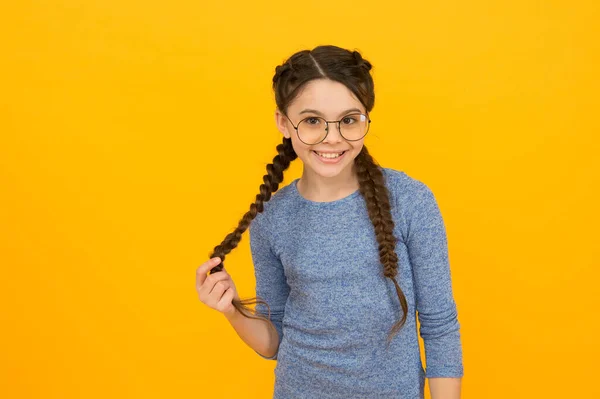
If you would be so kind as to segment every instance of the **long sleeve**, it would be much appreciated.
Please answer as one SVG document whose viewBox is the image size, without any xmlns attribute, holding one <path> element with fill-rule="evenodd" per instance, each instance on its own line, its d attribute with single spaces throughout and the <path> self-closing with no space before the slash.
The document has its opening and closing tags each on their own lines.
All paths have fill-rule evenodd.
<svg viewBox="0 0 600 399">
<path fill-rule="evenodd" d="M 270 319 L 276 328 L 279 336 L 279 345 L 283 338 L 283 331 L 282 324 L 285 306 L 290 290 L 284 272 L 283 266 L 280 260 L 274 253 L 271 246 L 271 236 L 272 232 L 265 212 L 262 212 L 252 221 L 249 228 L 251 253 L 254 265 L 256 284 L 256 295 L 267 302 L 271 312 Z M 256 305 L 256 312 L 268 318 L 268 310 L 266 306 L 260 303 Z M 276 360 L 279 350 L 271 357 L 267 357 L 255 351 L 260 356 L 269 360 Z"/>
<path fill-rule="evenodd" d="M 460 332 L 460 326 L 457 316 L 457 307 L 453 297 L 446 231 L 442 216 L 434 195 L 427 185 L 415 179 L 414 194 L 408 198 L 407 231 L 407 247 L 412 267 L 415 286 L 416 304 L 420 326 L 419 332 L 424 342 L 426 362 L 426 377 L 462 377 L 464 373 Z"/>
</svg>

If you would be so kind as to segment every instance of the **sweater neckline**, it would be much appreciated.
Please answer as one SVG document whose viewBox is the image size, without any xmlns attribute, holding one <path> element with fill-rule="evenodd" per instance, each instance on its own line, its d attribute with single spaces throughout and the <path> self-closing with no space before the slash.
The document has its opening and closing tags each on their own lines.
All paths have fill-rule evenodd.
<svg viewBox="0 0 600 399">
<path fill-rule="evenodd" d="M 300 180 L 297 178 L 291 183 L 292 191 L 293 195 L 301 202 L 308 205 L 315 207 L 326 207 L 337 206 L 343 204 L 352 200 L 356 197 L 360 195 L 360 189 L 355 190 L 354 192 L 350 194 L 345 197 L 332 201 L 326 201 L 322 202 L 310 200 L 302 196 L 299 192 L 297 188 L 297 182 Z"/>
</svg>

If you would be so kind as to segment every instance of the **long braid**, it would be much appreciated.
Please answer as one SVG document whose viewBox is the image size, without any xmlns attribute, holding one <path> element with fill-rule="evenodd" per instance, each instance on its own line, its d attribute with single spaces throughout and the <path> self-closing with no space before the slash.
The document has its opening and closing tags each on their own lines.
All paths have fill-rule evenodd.
<svg viewBox="0 0 600 399">
<path fill-rule="evenodd" d="M 221 257 L 221 263 L 210 270 L 210 274 L 221 271 L 225 267 L 224 262 L 227 254 L 237 247 L 242 237 L 242 235 L 248 228 L 252 220 L 256 217 L 259 212 L 263 212 L 263 204 L 271 199 L 272 194 L 279 189 L 279 184 L 284 180 L 283 171 L 289 168 L 291 162 L 297 158 L 297 155 L 293 149 L 291 140 L 284 137 L 283 142 L 276 147 L 278 154 L 273 159 L 272 163 L 266 166 L 267 172 L 263 177 L 264 184 L 260 184 L 260 193 L 256 195 L 256 201 L 250 205 L 250 210 L 243 215 L 234 231 L 226 236 L 224 240 L 212 250 L 208 258 Z M 255 303 L 262 303 L 269 307 L 262 299 L 257 297 L 243 300 L 232 299 L 232 304 L 242 313 L 254 318 L 261 318 L 253 315 L 254 310 L 246 306 Z"/>
<path fill-rule="evenodd" d="M 368 213 L 374 228 L 379 250 L 380 261 L 384 268 L 384 276 L 393 280 L 403 313 L 401 319 L 395 323 L 388 337 L 388 345 L 393 337 L 404 324 L 407 318 L 408 306 L 405 296 L 396 279 L 398 272 L 398 257 L 395 251 L 394 221 L 391 214 L 388 189 L 385 184 L 385 179 L 379 166 L 369 153 L 364 144 L 363 148 L 355 160 L 356 170 L 359 183 L 359 190 L 366 203 Z"/>
</svg>

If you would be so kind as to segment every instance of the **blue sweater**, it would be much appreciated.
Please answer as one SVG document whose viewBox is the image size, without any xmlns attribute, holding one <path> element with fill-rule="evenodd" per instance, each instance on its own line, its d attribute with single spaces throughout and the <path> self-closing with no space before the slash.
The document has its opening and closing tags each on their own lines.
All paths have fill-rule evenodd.
<svg viewBox="0 0 600 399">
<path fill-rule="evenodd" d="M 256 294 L 267 301 L 271 309 L 271 319 L 279 334 L 279 351 L 271 358 L 256 352 L 263 358 L 276 360 L 274 399 L 424 398 L 425 377 L 463 377 L 462 350 L 456 304 L 453 297 L 445 228 L 442 216 L 432 191 L 425 184 L 401 171 L 382 167 L 389 192 L 392 216 L 395 223 L 396 249 L 399 265 L 397 281 L 406 297 L 409 309 L 406 322 L 386 350 L 386 337 L 402 311 L 393 281 L 384 277 L 373 226 L 368 216 L 365 202 L 358 190 L 342 199 L 329 202 L 315 202 L 302 197 L 296 186 L 298 179 L 276 191 L 249 227 L 251 252 L 255 270 Z M 424 340 L 426 372 L 421 362 L 418 333 Z M 255 309 L 266 317 L 268 308 L 259 303 Z M 421 326 L 417 332 L 416 312 Z"/>
</svg>

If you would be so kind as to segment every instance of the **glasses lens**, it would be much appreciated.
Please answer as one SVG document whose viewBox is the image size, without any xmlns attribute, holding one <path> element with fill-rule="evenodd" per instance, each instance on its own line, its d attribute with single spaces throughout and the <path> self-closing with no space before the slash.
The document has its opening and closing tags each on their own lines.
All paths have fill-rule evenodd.
<svg viewBox="0 0 600 399">
<path fill-rule="evenodd" d="M 300 122 L 298 126 L 298 133 L 300 140 L 307 144 L 314 144 L 318 143 L 324 139 L 327 133 L 326 129 L 327 125 L 326 121 L 322 118 L 318 117 L 309 117 Z M 368 116 L 361 114 L 350 114 L 343 117 L 340 122 L 341 133 L 344 138 L 351 141 L 358 140 L 365 136 L 369 127 Z M 330 128 L 337 128 L 336 124 L 331 124 Z"/>
<path fill-rule="evenodd" d="M 351 141 L 360 139 L 367 134 L 369 123 L 367 116 L 362 114 L 350 114 L 343 117 L 340 122 L 340 127 L 342 136 L 346 139 Z"/>
<path fill-rule="evenodd" d="M 309 117 L 302 121 L 298 126 L 298 135 L 301 141 L 307 144 L 314 144 L 319 142 L 323 140 L 327 132 L 326 129 L 327 124 L 323 118 L 317 117 Z"/>
</svg>

